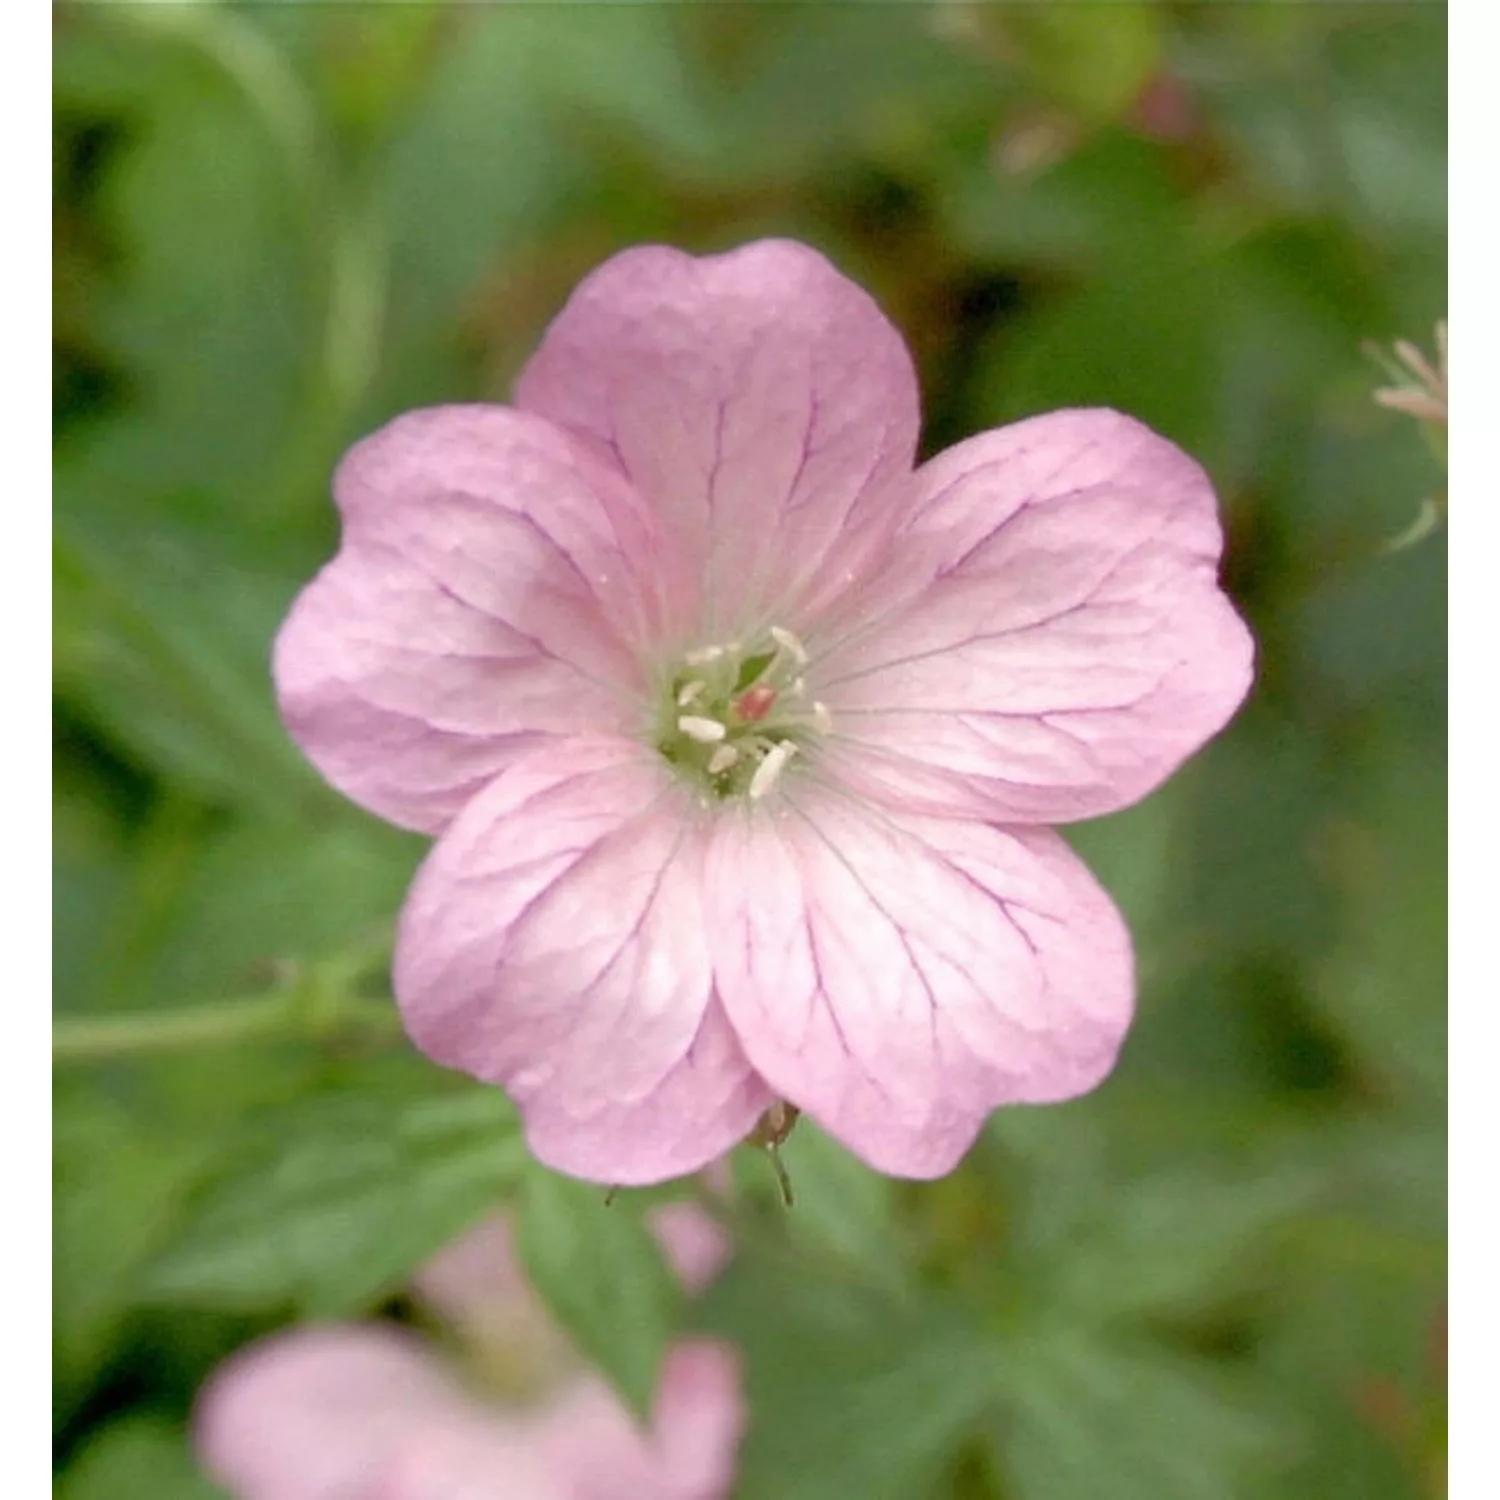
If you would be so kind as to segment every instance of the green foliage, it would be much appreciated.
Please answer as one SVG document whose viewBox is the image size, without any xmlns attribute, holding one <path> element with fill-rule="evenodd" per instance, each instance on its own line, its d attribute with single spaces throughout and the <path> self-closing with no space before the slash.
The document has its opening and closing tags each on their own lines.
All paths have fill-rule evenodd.
<svg viewBox="0 0 1500 1500">
<path fill-rule="evenodd" d="M 519 1207 L 518 1246 L 529 1279 L 560 1326 L 571 1336 L 579 1351 L 607 1375 L 641 1421 L 648 1421 L 661 1363 L 680 1324 L 682 1293 L 659 1247 L 631 1200 L 607 1201 L 605 1190 L 534 1167 L 529 1173 Z"/>
<path fill-rule="evenodd" d="M 103 1429 L 84 1448 L 56 1492 L 57 1500 L 213 1500 L 224 1493 L 201 1476 L 185 1448 L 182 1431 L 163 1419 L 148 1417 L 127 1418 Z"/>
<path fill-rule="evenodd" d="M 765 1249 L 751 1242 L 735 1267 L 711 1296 L 705 1315 L 711 1328 L 734 1339 L 745 1352 L 752 1424 L 743 1450 L 740 1492 L 745 1499 L 827 1500 L 856 1495 L 873 1500 L 906 1500 L 929 1493 L 958 1445 L 975 1429 L 995 1388 L 995 1369 L 1000 1356 L 952 1305 L 869 1286 L 813 1252 Z"/>
<path fill-rule="evenodd" d="M 417 1091 L 371 1088 L 329 1091 L 274 1112 L 263 1112 L 194 1200 L 168 1249 L 142 1275 L 144 1298 L 251 1308 L 293 1306 L 310 1318 L 357 1314 L 397 1287 L 426 1259 L 471 1226 L 513 1188 L 525 1158 L 512 1111 L 498 1091 L 469 1086 L 435 1089 L 429 1084 Z"/>
<path fill-rule="evenodd" d="M 736 1495 L 748 1500 L 1404 1500 L 1439 1491 L 1444 1435 L 1444 555 L 1440 537 L 1385 550 L 1444 478 L 1414 421 L 1374 405 L 1363 340 L 1428 342 L 1446 301 L 1445 23 L 1440 6 L 928 4 L 506 6 L 60 5 L 55 17 L 55 967 L 60 1046 L 55 1125 L 54 1403 L 60 1500 L 202 1500 L 183 1420 L 197 1387 L 233 1348 L 289 1320 L 393 1315 L 420 1264 L 495 1207 L 511 1209 L 524 1268 L 573 1347 L 645 1415 L 671 1339 L 698 1325 L 739 1346 L 750 1414 Z M 406 1048 L 384 978 L 394 919 L 424 843 L 350 809 L 307 768 L 277 721 L 267 665 L 286 605 L 336 545 L 327 476 L 345 445 L 398 410 L 424 402 L 499 398 L 580 274 L 625 244 L 658 239 L 706 252 L 762 234 L 806 238 L 871 287 L 911 342 L 923 376 L 927 449 L 1046 407 L 1115 404 L 1154 424 L 1205 463 L 1225 503 L 1228 583 L 1256 629 L 1258 688 L 1227 734 L 1137 809 L 1065 830 L 1127 913 L 1138 955 L 1139 1015 L 1113 1079 L 1086 1101 L 1001 1115 L 959 1171 L 937 1184 L 891 1183 L 803 1120 L 782 1149 L 797 1205 L 783 1210 L 769 1162 L 741 1151 L 715 1207 L 735 1232 L 736 1259 L 703 1303 L 687 1304 L 643 1216 L 681 1188 L 606 1196 L 535 1167 L 502 1094 L 444 1073 Z"/>
</svg>

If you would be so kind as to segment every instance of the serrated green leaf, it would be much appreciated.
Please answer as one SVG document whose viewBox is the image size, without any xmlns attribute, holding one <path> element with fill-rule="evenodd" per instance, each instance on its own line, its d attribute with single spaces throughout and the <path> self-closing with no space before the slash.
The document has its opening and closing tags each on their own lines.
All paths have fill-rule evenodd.
<svg viewBox="0 0 1500 1500">
<path fill-rule="evenodd" d="M 1006 1390 L 991 1432 L 995 1465 L 1006 1492 L 1017 1500 L 1230 1500 L 1245 1494 L 1257 1470 L 1273 1464 L 1285 1445 L 1284 1430 L 1209 1362 L 1175 1357 L 1151 1348 L 1115 1345 L 1059 1325 L 1005 1343 L 1002 1382 Z"/>
<path fill-rule="evenodd" d="M 534 1167 L 528 1174 L 519 1210 L 516 1241 L 530 1281 L 561 1328 L 567 1332 L 581 1354 L 601 1370 L 640 1419 L 649 1419 L 661 1364 L 680 1325 L 683 1294 L 657 1242 L 628 1198 L 606 1203 L 606 1190 Z"/>
<path fill-rule="evenodd" d="M 1116 1182 L 1114 1190 L 1101 1198 L 1096 1223 L 1079 1231 L 1069 1247 L 1056 1247 L 1054 1295 L 1084 1315 L 1109 1322 L 1192 1313 L 1225 1299 L 1245 1282 L 1279 1234 L 1284 1238 L 1291 1215 L 1311 1201 L 1318 1187 L 1312 1172 L 1296 1166 L 1258 1179 L 1229 1179 L 1185 1172 L 1155 1174 L 1141 1180 Z"/>
<path fill-rule="evenodd" d="M 418 1093 L 390 1097 L 377 1090 L 327 1094 L 262 1114 L 248 1143 L 190 1205 L 185 1225 L 141 1278 L 142 1298 L 249 1308 L 295 1305 L 310 1317 L 335 1317 L 360 1312 L 503 1199 L 516 1183 L 525 1157 L 514 1112 L 500 1091 L 479 1086 L 429 1087 Z"/>
<path fill-rule="evenodd" d="M 870 1286 L 814 1252 L 746 1250 L 708 1298 L 703 1317 L 713 1331 L 734 1340 L 744 1358 L 751 1426 L 741 1447 L 739 1495 L 744 1500 L 901 1500 L 925 1497 L 977 1426 L 994 1395 L 997 1354 L 951 1304 Z"/>
<path fill-rule="evenodd" d="M 1012 1227 L 1008 1265 L 1033 1300 L 1075 1319 L 1081 1328 L 1137 1330 L 1144 1321 L 1176 1321 L 1203 1314 L 1263 1282 L 1291 1235 L 1298 1215 L 1328 1198 L 1333 1172 L 1273 1139 L 1233 1161 L 1196 1138 L 1168 1147 L 1162 1165 L 1142 1166 L 1131 1158 L 1119 1137 L 1139 1115 L 1122 1102 L 1107 1109 L 1085 1100 L 1064 1119 L 1046 1112 L 998 1119 L 991 1134 L 1024 1162 L 1028 1182 Z M 1200 1130 L 1190 1113 L 1181 1115 L 1180 1130 L 1196 1137 Z M 1246 1119 L 1246 1111 L 1229 1111 L 1230 1124 Z"/>
</svg>

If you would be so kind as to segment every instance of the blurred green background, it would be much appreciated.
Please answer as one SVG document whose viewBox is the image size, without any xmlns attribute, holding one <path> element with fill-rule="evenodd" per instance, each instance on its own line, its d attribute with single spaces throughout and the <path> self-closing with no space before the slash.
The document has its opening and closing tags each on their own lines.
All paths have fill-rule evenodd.
<svg viewBox="0 0 1500 1500">
<path fill-rule="evenodd" d="M 334 545 L 327 473 L 349 441 L 414 404 L 506 396 L 513 375 L 579 276 L 621 246 L 655 240 L 705 252 L 771 233 L 809 241 L 880 298 L 920 361 L 928 449 L 1053 406 L 1110 403 L 1145 419 L 1208 465 L 1227 508 L 1229 583 L 1261 642 L 1259 687 L 1230 731 L 1140 809 L 1070 832 L 1130 916 L 1141 959 L 1140 1017 L 1114 1078 L 1086 1101 L 996 1116 L 962 1171 L 930 1186 L 885 1182 L 805 1125 L 785 1149 L 800 1201 L 784 1214 L 763 1160 L 740 1152 L 736 1265 L 694 1317 L 742 1344 L 753 1414 L 737 1492 L 748 1500 L 1380 1500 L 1441 1494 L 1444 1444 L 1445 543 L 1386 547 L 1444 480 L 1415 420 L 1374 406 L 1365 339 L 1430 341 L 1446 303 L 1445 8 L 1402 4 L 243 5 L 61 5 L 55 10 L 56 866 L 55 1455 L 63 1500 L 193 1500 L 211 1494 L 183 1447 L 191 1395 L 217 1361 L 253 1335 L 299 1317 L 395 1313 L 410 1269 L 491 1206 L 537 1191 L 503 1098 L 430 1067 L 399 1040 L 384 984 L 391 920 L 422 848 L 326 791 L 283 737 L 268 688 L 267 644 L 289 600 Z M 626 1390 L 677 1311 L 655 1329 L 574 1328 Z"/>
</svg>

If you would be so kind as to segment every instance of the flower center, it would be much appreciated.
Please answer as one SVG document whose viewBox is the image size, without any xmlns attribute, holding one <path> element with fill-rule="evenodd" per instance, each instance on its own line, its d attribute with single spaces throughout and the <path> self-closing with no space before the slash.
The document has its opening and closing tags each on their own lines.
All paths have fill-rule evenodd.
<svg viewBox="0 0 1500 1500">
<path fill-rule="evenodd" d="M 758 801 L 773 788 L 795 756 L 832 727 L 827 706 L 808 697 L 803 671 L 808 658 L 801 641 L 789 631 L 775 626 L 750 643 L 735 641 L 690 650 L 666 679 L 665 699 L 656 718 L 655 743 L 662 756 L 714 798 L 746 797 Z"/>
</svg>

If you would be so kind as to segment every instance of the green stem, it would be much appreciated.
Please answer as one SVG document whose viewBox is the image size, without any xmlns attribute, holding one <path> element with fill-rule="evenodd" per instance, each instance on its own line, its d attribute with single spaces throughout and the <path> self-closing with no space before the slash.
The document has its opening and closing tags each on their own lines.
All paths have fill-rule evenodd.
<svg viewBox="0 0 1500 1500">
<path fill-rule="evenodd" d="M 266 1040 L 315 1040 L 330 1036 L 393 1037 L 400 1032 L 399 1016 L 390 1005 L 347 1001 L 326 1017 L 311 1017 L 302 995 L 291 991 L 174 1010 L 53 1021 L 53 1062 L 65 1065 L 180 1052 Z"/>
</svg>

